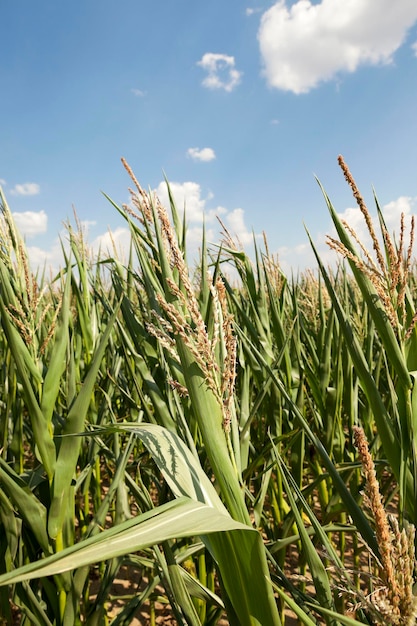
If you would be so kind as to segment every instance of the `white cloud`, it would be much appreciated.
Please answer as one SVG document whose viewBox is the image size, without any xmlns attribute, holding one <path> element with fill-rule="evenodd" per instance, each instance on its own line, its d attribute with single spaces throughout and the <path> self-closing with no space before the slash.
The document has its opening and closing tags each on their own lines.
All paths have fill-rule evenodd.
<svg viewBox="0 0 417 626">
<path fill-rule="evenodd" d="M 252 245 L 254 236 L 253 233 L 248 230 L 244 220 L 244 210 L 241 208 L 237 208 L 227 213 L 224 218 L 222 218 L 232 237 L 236 237 L 243 246 Z"/>
<path fill-rule="evenodd" d="M 346 222 L 357 234 L 360 239 L 366 238 L 367 230 L 366 223 L 363 215 L 361 211 L 358 207 L 349 207 L 342 212 L 338 214 L 339 218 Z M 336 236 L 336 230 L 333 235 L 331 236 Z"/>
<path fill-rule="evenodd" d="M 132 88 L 131 91 L 136 97 L 144 97 L 146 96 L 146 92 L 142 90 L 136 88 Z"/>
<path fill-rule="evenodd" d="M 201 245 L 203 219 L 206 226 L 206 237 L 209 242 L 219 242 L 221 230 L 221 225 L 216 223 L 219 216 L 232 236 L 237 238 L 243 246 L 253 244 L 253 233 L 245 226 L 244 211 L 241 207 L 230 211 L 219 205 L 213 208 L 206 206 L 214 197 L 210 193 L 206 198 L 202 198 L 202 191 L 200 185 L 194 182 L 179 183 L 170 181 L 170 187 L 178 210 L 182 211 L 185 205 L 186 215 L 186 220 L 189 225 L 187 229 L 188 240 L 190 244 L 197 246 Z M 161 182 L 155 191 L 164 207 L 169 208 L 169 201 L 166 183 Z"/>
<path fill-rule="evenodd" d="M 82 228 L 84 232 L 88 234 L 90 227 L 98 225 L 96 220 L 81 220 L 80 222 L 81 228 Z"/>
<path fill-rule="evenodd" d="M 5 179 L 0 179 L 0 185 L 5 186 L 7 184 Z"/>
<path fill-rule="evenodd" d="M 401 214 L 403 213 L 406 217 L 412 214 L 417 202 L 417 198 L 405 196 L 400 197 L 382 206 L 381 209 L 387 228 L 390 234 L 395 231 L 397 235 L 399 234 Z M 339 213 L 339 217 L 345 221 L 356 232 L 358 236 L 366 245 L 369 243 L 368 236 L 369 235 L 365 220 L 361 211 L 357 206 L 353 208 L 347 208 L 344 212 Z M 375 232 L 379 232 L 378 220 L 376 215 L 371 215 L 374 223 Z"/>
<path fill-rule="evenodd" d="M 13 212 L 13 218 L 17 228 L 21 235 L 25 237 L 33 237 L 47 231 L 48 217 L 44 210 L 37 212 L 30 211 L 22 212 Z"/>
<path fill-rule="evenodd" d="M 280 267 L 288 278 L 297 277 L 297 274 L 302 273 L 308 270 L 315 272 L 318 268 L 317 260 L 310 242 L 308 240 L 291 246 L 282 246 L 278 248 L 277 253 Z M 327 245 L 327 234 L 320 232 L 314 235 L 311 233 L 312 239 L 320 259 L 325 268 L 330 267 L 334 268 L 341 259 L 341 257 Z M 329 226 L 329 230 L 334 231 L 333 227 Z M 336 236 L 335 232 L 331 232 L 332 236 Z"/>
<path fill-rule="evenodd" d="M 242 73 L 235 68 L 235 60 L 233 56 L 223 54 L 209 53 L 205 53 L 202 58 L 197 64 L 207 71 L 207 75 L 201 84 L 210 89 L 223 89 L 228 92 L 231 92 L 240 82 Z"/>
<path fill-rule="evenodd" d="M 411 214 L 416 203 L 417 198 L 402 196 L 395 200 L 390 202 L 383 206 L 382 210 L 384 218 L 386 222 L 387 228 L 392 228 L 396 230 L 397 234 L 399 233 L 400 221 L 402 212 L 406 216 L 411 215 Z"/>
<path fill-rule="evenodd" d="M 331 80 L 341 71 L 354 72 L 360 65 L 367 64 L 373 65 L 390 63 L 396 50 L 403 44 L 408 30 L 417 19 L 417 3 L 413 0 L 329 0 L 313 3 L 309 0 L 299 0 L 288 7 L 285 0 L 280 0 L 263 14 L 258 36 L 264 67 L 264 73 L 270 86 L 298 94 L 306 93 L 323 81 Z"/>
<path fill-rule="evenodd" d="M 187 229 L 187 239 L 188 257 L 190 260 L 190 251 L 192 256 L 196 257 L 196 252 L 201 249 L 203 234 L 203 228 L 202 224 L 200 225 L 189 226 Z M 218 235 L 218 229 L 217 231 L 212 228 L 205 226 L 206 241 L 210 242 L 214 241 L 219 238 Z"/>
<path fill-rule="evenodd" d="M 405 238 L 406 246 L 408 243 L 408 235 L 410 232 L 410 219 L 415 207 L 417 204 L 417 197 L 413 198 L 412 197 L 400 196 L 400 197 L 380 207 L 389 234 L 397 241 L 399 240 L 401 217 L 402 212 L 405 217 Z M 338 214 L 353 230 L 364 247 L 370 252 L 372 257 L 375 258 L 373 251 L 373 243 L 371 238 L 363 215 L 358 207 L 351 207 Z M 376 235 L 380 243 L 382 250 L 382 237 L 378 218 L 375 212 L 370 211 L 371 217 Z M 331 237 L 338 238 L 335 228 L 331 225 L 328 233 Z M 361 253 L 359 244 L 353 240 L 357 253 Z"/>
<path fill-rule="evenodd" d="M 185 183 L 171 182 L 169 184 L 178 211 L 182 212 L 185 205 L 187 221 L 194 222 L 203 220 L 206 201 L 201 196 L 201 188 L 199 184 L 194 182 L 183 182 Z M 160 182 L 155 192 L 163 206 L 169 210 L 169 200 L 166 182 Z"/>
<path fill-rule="evenodd" d="M 261 11 L 261 9 L 259 8 L 246 8 L 245 12 L 247 16 L 250 16 Z"/>
<path fill-rule="evenodd" d="M 415 56 L 417 56 L 417 42 L 416 42 L 412 44 L 411 47 L 414 52 Z"/>
<path fill-rule="evenodd" d="M 108 231 L 96 237 L 89 246 L 94 255 L 104 256 L 108 254 L 112 257 L 115 253 L 122 262 L 127 262 L 129 254 L 131 237 L 129 228 L 123 227 L 118 227 L 113 231 Z"/>
<path fill-rule="evenodd" d="M 88 233 L 84 232 L 87 248 L 90 253 L 93 260 L 100 255 L 104 257 L 108 254 L 111 258 L 115 253 L 122 263 L 128 263 L 130 244 L 130 232 L 128 228 L 124 227 L 117 227 L 111 234 L 108 231 L 98 236 L 90 243 L 87 238 Z M 54 240 L 49 248 L 37 246 L 26 246 L 33 272 L 34 270 L 46 268 L 47 278 L 57 273 L 64 264 L 62 245 L 68 254 L 70 254 L 68 238 L 68 232 L 64 229 L 58 237 Z M 96 222 L 86 222 L 82 221 L 81 224 L 83 228 L 87 225 L 94 225 Z"/>
<path fill-rule="evenodd" d="M 15 187 L 10 190 L 11 195 L 24 196 L 29 196 L 38 195 L 40 192 L 40 188 L 39 184 L 35 183 L 25 183 L 21 184 L 16 184 Z"/>
<path fill-rule="evenodd" d="M 317 269 L 317 262 L 309 241 L 291 246 L 281 246 L 277 251 L 280 265 L 286 276 L 296 275 L 298 271 L 313 270 Z M 405 224 L 406 232 L 410 233 L 410 218 L 417 205 L 417 197 L 407 197 L 403 196 L 382 206 L 381 208 L 390 236 L 394 235 L 397 242 L 399 237 L 401 212 L 406 216 Z M 373 246 L 363 215 L 358 207 L 351 207 L 338 214 L 339 218 L 344 219 L 355 232 L 368 251 L 372 252 Z M 327 234 L 337 239 L 337 233 L 332 223 L 330 223 L 326 233 L 321 232 L 311 237 L 322 262 L 325 267 L 335 267 L 342 257 L 327 245 Z M 375 231 L 378 237 L 380 232 L 377 215 L 372 214 Z M 359 253 L 360 252 L 358 244 L 353 243 Z M 408 240 L 406 233 L 405 240 L 407 246 Z M 383 240 L 379 237 L 381 244 Z"/>
<path fill-rule="evenodd" d="M 187 151 L 187 155 L 195 161 L 209 162 L 215 159 L 216 157 L 214 150 L 207 147 L 200 150 L 199 148 L 189 148 Z"/>
<path fill-rule="evenodd" d="M 52 275 L 57 273 L 64 264 L 64 259 L 61 244 L 57 238 L 49 250 L 47 250 L 37 246 L 28 246 L 26 247 L 28 254 L 31 267 L 35 273 L 38 269 L 42 271 L 45 267 L 46 273 L 46 278 L 48 279 L 50 274 Z"/>
</svg>

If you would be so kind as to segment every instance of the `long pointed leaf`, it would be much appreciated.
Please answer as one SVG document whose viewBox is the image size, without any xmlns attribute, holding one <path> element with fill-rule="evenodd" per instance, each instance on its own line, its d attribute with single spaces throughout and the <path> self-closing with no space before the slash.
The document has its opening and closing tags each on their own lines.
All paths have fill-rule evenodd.
<svg viewBox="0 0 417 626">
<path fill-rule="evenodd" d="M 51 538 L 56 538 L 62 527 L 66 509 L 64 505 L 66 501 L 66 495 L 71 485 L 75 470 L 81 442 L 73 437 L 64 436 L 61 445 L 57 461 L 52 489 L 52 499 L 48 521 L 48 531 Z M 97 376 L 106 347 L 118 313 L 119 306 L 117 306 L 106 327 L 92 361 L 83 386 L 69 411 L 62 435 L 71 435 L 80 433 L 84 430 L 85 420 Z"/>
</svg>

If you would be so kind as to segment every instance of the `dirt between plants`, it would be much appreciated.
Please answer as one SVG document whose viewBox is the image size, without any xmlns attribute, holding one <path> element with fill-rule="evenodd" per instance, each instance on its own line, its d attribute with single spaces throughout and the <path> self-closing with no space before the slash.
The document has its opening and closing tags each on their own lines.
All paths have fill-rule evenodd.
<svg viewBox="0 0 417 626">
<path fill-rule="evenodd" d="M 123 608 L 126 602 L 126 598 L 131 596 L 137 593 L 140 584 L 138 571 L 128 566 L 123 566 L 120 571 L 111 589 L 111 600 L 107 602 L 107 618 L 114 618 Z M 155 623 L 159 626 L 178 626 L 178 623 L 173 616 L 171 606 L 160 602 L 155 602 Z M 137 612 L 130 623 L 130 626 L 150 626 L 150 605 L 147 601 Z M 295 626 L 300 623 L 293 612 L 286 612 L 285 626 Z M 225 616 L 218 620 L 216 626 L 228 626 L 229 622 Z M 161 596 L 165 592 L 161 587 Z"/>
<path fill-rule="evenodd" d="M 110 599 L 106 603 L 106 610 L 107 618 L 113 619 L 124 607 L 131 597 L 140 592 L 147 582 L 140 577 L 139 571 L 135 568 L 127 565 L 121 567 L 117 576 L 111 588 L 110 595 Z M 178 626 L 178 621 L 174 618 L 170 604 L 156 601 L 154 605 L 155 615 L 155 624 L 162 626 Z M 151 622 L 150 617 L 150 604 L 148 600 L 138 609 L 130 623 L 130 626 L 149 626 Z M 229 622 L 226 618 L 221 618 L 217 623 L 218 626 L 228 626 Z M 161 597 L 165 593 L 163 587 L 156 587 L 156 594 L 159 590 Z M 94 599 L 94 581 L 91 582 L 91 599 Z"/>
</svg>

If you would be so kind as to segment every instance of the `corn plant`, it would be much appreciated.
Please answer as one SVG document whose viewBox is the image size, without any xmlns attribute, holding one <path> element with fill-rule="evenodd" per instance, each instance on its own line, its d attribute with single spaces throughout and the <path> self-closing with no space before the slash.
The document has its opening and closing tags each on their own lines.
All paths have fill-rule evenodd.
<svg viewBox="0 0 417 626">
<path fill-rule="evenodd" d="M 2 551 L 5 556 L 5 570 L 15 569 L 27 562 L 59 553 L 77 540 L 76 522 L 79 517 L 77 487 L 90 480 L 97 468 L 98 450 L 87 462 L 81 439 L 70 436 L 84 430 L 91 416 L 96 415 L 97 385 L 103 360 L 117 313 L 102 318 L 102 327 L 87 351 L 83 348 L 83 333 L 73 312 L 72 271 L 70 261 L 52 285 L 39 285 L 37 277 L 31 274 L 23 242 L 14 226 L 11 213 L 2 195 L 2 254 L 0 260 L 1 289 L 0 300 L 2 339 L 7 370 L 3 371 L 2 392 L 5 399 L 2 426 L 3 443 L 0 465 L 1 518 L 4 530 Z M 17 584 L 13 592 L 13 600 L 22 612 L 23 624 L 79 623 L 80 596 L 88 578 L 88 571 L 80 570 L 72 575 L 62 575 L 33 586 L 26 582 Z M 97 530 L 104 522 L 109 504 L 98 511 L 89 531 Z M 1 614 L 11 623 L 10 605 L 3 592 Z M 84 463 L 81 477 L 77 474 L 80 460 Z M 84 268 L 79 264 L 77 269 L 82 274 Z"/>
<path fill-rule="evenodd" d="M 63 244 L 63 269 L 52 281 L 31 272 L 25 248 L 3 195 L 0 258 L 0 344 L 5 358 L 0 375 L 1 420 L 0 493 L 0 616 L 9 625 L 16 610 L 23 625 L 126 624 L 147 604 L 151 623 L 155 623 L 155 602 L 162 594 L 178 624 L 215 625 L 222 616 L 231 624 L 285 624 L 290 614 L 302 624 L 414 624 L 416 611 L 413 592 L 416 471 L 414 372 L 415 368 L 415 269 L 402 220 L 398 244 L 390 237 L 378 206 L 381 243 L 347 166 L 341 158 L 341 167 L 364 215 L 374 247 L 374 259 L 325 198 L 339 237 L 328 240 L 350 263 L 326 270 L 317 255 L 319 271 L 287 279 L 264 239 L 264 250 L 255 239 L 253 262 L 225 228 L 221 246 L 210 248 L 203 231 L 200 259 L 193 275 L 187 262 L 186 213 L 181 217 L 169 188 L 169 213 L 154 195 L 143 190 L 125 161 L 133 186 L 130 205 L 120 207 L 108 198 L 130 227 L 131 246 L 127 263 L 115 254 L 93 258 L 79 223 L 67 226 L 68 242 Z M 125 563 L 137 570 L 143 583 L 114 616 L 108 610 L 113 585 Z M 239 283 L 227 277 L 231 265 Z M 97 577 L 99 590 L 93 594 L 92 578 Z M 399 514 L 393 518 L 385 514 L 388 507 Z"/>
</svg>

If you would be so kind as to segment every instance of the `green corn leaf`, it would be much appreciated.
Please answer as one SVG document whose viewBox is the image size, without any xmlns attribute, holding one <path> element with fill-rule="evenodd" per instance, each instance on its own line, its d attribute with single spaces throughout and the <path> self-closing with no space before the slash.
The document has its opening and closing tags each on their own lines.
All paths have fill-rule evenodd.
<svg viewBox="0 0 417 626">
<path fill-rule="evenodd" d="M 202 469 L 198 460 L 191 452 L 179 436 L 163 427 L 155 424 L 134 424 L 126 423 L 102 428 L 97 427 L 92 430 L 92 434 L 104 434 L 112 432 L 127 432 L 134 433 L 144 444 L 155 461 L 176 498 L 187 497 L 206 504 L 216 509 L 225 516 L 228 512 L 220 499 L 212 483 Z"/>
<path fill-rule="evenodd" d="M 273 447 L 275 459 L 282 476 L 288 498 L 300 536 L 300 537 L 314 582 L 318 602 L 327 608 L 334 608 L 332 592 L 326 569 L 306 529 L 292 491 L 295 485 L 291 487 L 284 467 L 275 446 Z"/>
<path fill-rule="evenodd" d="M 32 563 L 0 576 L 0 585 L 11 584 L 26 580 L 54 575 L 127 554 L 180 536 L 187 537 L 212 532 L 246 528 L 226 515 L 220 513 L 212 507 L 185 498 L 181 498 L 163 505 L 114 527 L 39 561 Z"/>
<path fill-rule="evenodd" d="M 234 518 L 246 523 L 250 522 L 243 495 L 238 479 L 237 471 L 232 462 L 227 444 L 226 437 L 223 427 L 223 410 L 213 393 L 207 386 L 204 375 L 187 346 L 179 339 L 177 345 L 178 352 L 182 363 L 185 382 L 190 397 L 192 410 L 199 425 L 211 465 L 221 490 L 222 496 L 230 513 Z"/>
<path fill-rule="evenodd" d="M 356 281 L 360 289 L 388 355 L 391 363 L 402 384 L 407 388 L 412 388 L 412 382 L 406 364 L 404 356 L 399 345 L 393 329 L 387 318 L 387 315 L 379 297 L 369 278 L 349 259 L 349 264 Z M 327 206 L 341 242 L 354 254 L 358 256 L 355 248 L 348 234 L 330 200 L 319 181 L 318 182 L 324 196 Z"/>
<path fill-rule="evenodd" d="M 323 464 L 332 478 L 333 484 L 343 501 L 358 530 L 375 554 L 378 554 L 378 546 L 373 532 L 366 517 L 361 509 L 356 502 L 346 486 L 323 444 L 314 432 L 298 407 L 294 402 L 289 392 L 278 377 L 276 372 L 270 367 L 259 350 L 243 335 L 246 340 L 251 345 L 251 349 L 258 360 L 263 366 L 270 377 L 273 383 L 281 393 L 291 407 L 292 411 L 316 450 L 321 457 Z"/>
<path fill-rule="evenodd" d="M 277 612 L 271 613 L 262 596 L 256 596 L 256 578 L 262 578 L 262 571 L 257 570 L 258 561 L 256 556 L 261 539 L 257 531 L 235 521 L 228 515 L 220 513 L 216 508 L 185 498 L 180 498 L 123 523 L 42 560 L 22 567 L 12 572 L 0 576 L 0 585 L 13 584 L 21 581 L 50 576 L 119 556 L 125 555 L 168 540 L 182 537 L 207 536 L 214 537 L 218 534 L 220 541 L 218 548 L 224 559 L 228 558 L 230 570 L 236 580 L 235 586 L 240 587 L 239 580 L 250 571 L 253 586 L 251 603 L 248 588 L 244 596 L 236 597 L 234 607 L 241 626 L 259 626 L 280 624 Z M 244 573 L 238 567 L 243 554 L 246 561 L 246 567 Z M 236 537 L 231 543 L 228 538 L 234 534 Z M 227 590 L 229 594 L 232 590 L 230 582 Z M 233 545 L 233 553 L 229 552 Z M 266 585 L 265 579 L 261 582 Z"/>
<path fill-rule="evenodd" d="M 2 298 L 0 298 L 0 309 L 2 324 L 24 391 L 25 398 L 37 447 L 49 479 L 51 480 L 54 472 L 56 456 L 55 447 L 52 437 L 52 431 L 42 411 L 34 391 L 34 384 L 43 382 L 41 376 L 33 359 L 18 332 L 11 322 L 9 316 Z M 3 279 L 3 264 L 0 262 L 1 279 Z M 32 385 L 31 376 L 35 380 Z"/>
<path fill-rule="evenodd" d="M 46 530 L 47 522 L 47 509 L 38 499 L 33 493 L 23 479 L 0 457 L 0 484 L 10 500 L 19 512 L 21 517 L 32 532 L 43 551 L 47 553 L 52 551 Z"/>
<path fill-rule="evenodd" d="M 340 623 L 346 626 L 363 626 L 364 623 L 344 615 L 342 615 L 336 612 L 321 606 L 310 604 L 311 608 L 325 616 L 327 616 L 336 619 Z"/>
<path fill-rule="evenodd" d="M 55 406 L 61 383 L 61 377 L 65 371 L 66 361 L 66 353 L 68 342 L 68 328 L 69 320 L 71 288 L 70 269 L 68 265 L 67 272 L 67 276 L 62 298 L 61 313 L 58 327 L 55 332 L 53 347 L 48 358 L 48 369 L 46 373 L 42 390 L 42 396 L 40 408 L 48 424 L 50 423 Z"/>
<path fill-rule="evenodd" d="M 341 331 L 344 335 L 353 362 L 372 410 L 385 453 L 397 479 L 403 484 L 401 478 L 404 471 L 405 496 L 408 509 L 412 516 L 415 506 L 414 499 L 413 478 L 408 467 L 404 468 L 401 457 L 401 447 L 393 427 L 393 422 L 383 402 L 380 394 L 369 368 L 368 364 L 347 316 L 334 290 L 328 274 L 323 265 L 309 234 L 308 235 L 316 258 L 339 321 Z M 412 380 L 407 371 L 408 379 Z"/>
<path fill-rule="evenodd" d="M 310 617 L 296 602 L 281 589 L 276 585 L 272 583 L 274 588 L 279 595 L 283 600 L 296 615 L 302 624 L 306 626 L 317 626 L 317 622 Z"/>
<path fill-rule="evenodd" d="M 194 597 L 215 605 L 223 609 L 225 608 L 224 603 L 220 597 L 205 586 L 197 579 L 192 576 L 183 568 L 181 568 L 181 574 L 190 593 Z"/>
<path fill-rule="evenodd" d="M 205 536 L 201 533 L 203 540 L 219 565 L 223 583 L 234 609 L 240 620 L 237 624 L 279 624 L 279 618 L 269 579 L 269 573 L 263 544 L 260 535 L 249 526 L 243 525 L 251 532 L 227 533 L 216 533 Z M 177 498 L 186 497 L 194 498 L 216 510 L 222 516 L 229 516 L 210 481 L 196 458 L 177 435 L 156 424 L 124 424 L 104 429 L 94 429 L 93 432 L 111 432 L 119 429 L 135 433 L 141 439 L 148 449 L 174 494 Z M 248 615 L 258 616 L 259 622 L 248 622 Z"/>
<path fill-rule="evenodd" d="M 52 488 L 52 499 L 48 521 L 48 532 L 50 537 L 55 539 L 62 528 L 66 508 L 64 504 L 73 479 L 80 448 L 80 440 L 73 437 L 64 436 L 59 451 Z M 113 328 L 120 305 L 118 305 L 110 319 L 94 355 L 82 388 L 72 405 L 67 417 L 63 431 L 63 435 L 70 435 L 77 434 L 83 431 L 85 427 L 85 421 L 97 376 L 108 341 Z"/>
</svg>

